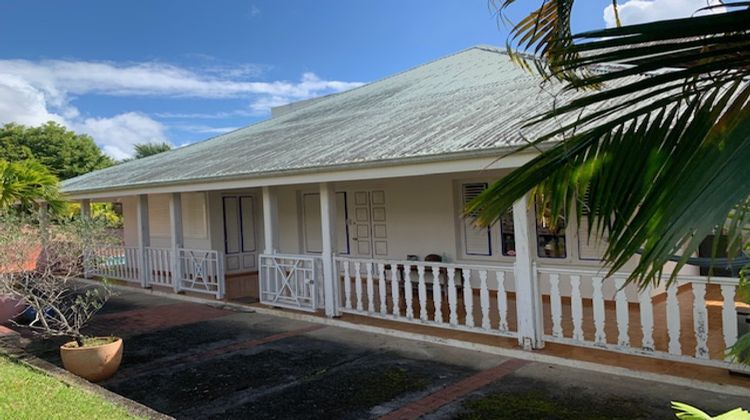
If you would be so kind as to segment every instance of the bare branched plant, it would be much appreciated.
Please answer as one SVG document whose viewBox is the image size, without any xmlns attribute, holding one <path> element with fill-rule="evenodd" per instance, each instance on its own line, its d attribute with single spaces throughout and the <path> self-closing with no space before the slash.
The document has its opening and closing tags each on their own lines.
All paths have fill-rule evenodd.
<svg viewBox="0 0 750 420">
<path fill-rule="evenodd" d="M 46 338 L 59 336 L 72 338 L 80 346 L 84 345 L 86 338 L 80 331 L 111 296 L 111 289 L 104 283 L 101 287 L 81 288 L 75 280 L 83 276 L 87 250 L 93 249 L 95 245 L 105 244 L 113 240 L 104 224 L 96 220 L 82 219 L 48 225 L 44 219 L 3 213 L 0 217 L 0 293 L 13 296 L 31 309 L 33 320 L 23 326 Z"/>
</svg>

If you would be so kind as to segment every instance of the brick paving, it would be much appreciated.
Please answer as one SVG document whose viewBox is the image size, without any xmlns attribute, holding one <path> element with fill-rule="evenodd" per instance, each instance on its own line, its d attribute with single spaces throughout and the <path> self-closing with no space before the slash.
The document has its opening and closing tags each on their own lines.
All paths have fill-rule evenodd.
<svg viewBox="0 0 750 420">
<path fill-rule="evenodd" d="M 89 329 L 88 334 L 107 335 L 115 333 L 121 335 L 125 333 L 153 331 L 228 316 L 236 312 L 193 303 L 175 303 L 100 315 L 95 318 L 95 323 Z"/>
<path fill-rule="evenodd" d="M 382 417 L 381 420 L 397 420 L 414 419 L 433 412 L 445 405 L 464 397 L 475 391 L 492 383 L 530 363 L 527 361 L 515 359 L 510 359 L 493 368 L 487 369 L 433 393 L 424 398 L 406 405 Z"/>
</svg>

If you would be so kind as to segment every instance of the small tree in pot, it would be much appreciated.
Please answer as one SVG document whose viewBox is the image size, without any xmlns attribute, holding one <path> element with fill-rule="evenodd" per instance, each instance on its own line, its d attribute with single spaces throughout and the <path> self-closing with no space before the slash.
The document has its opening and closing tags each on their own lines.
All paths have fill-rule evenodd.
<svg viewBox="0 0 750 420">
<path fill-rule="evenodd" d="M 0 293 L 13 296 L 27 306 L 28 323 L 16 323 L 46 338 L 55 337 L 67 337 L 72 340 L 61 347 L 61 355 L 65 368 L 91 381 L 103 380 L 113 375 L 119 366 L 122 353 L 122 340 L 115 337 L 88 337 L 81 331 L 112 294 L 106 283 L 97 288 L 79 288 L 76 280 L 84 274 L 84 259 L 93 246 L 113 241 L 106 226 L 96 220 L 78 220 L 56 223 L 47 227 L 46 221 L 10 214 L 0 215 Z"/>
</svg>

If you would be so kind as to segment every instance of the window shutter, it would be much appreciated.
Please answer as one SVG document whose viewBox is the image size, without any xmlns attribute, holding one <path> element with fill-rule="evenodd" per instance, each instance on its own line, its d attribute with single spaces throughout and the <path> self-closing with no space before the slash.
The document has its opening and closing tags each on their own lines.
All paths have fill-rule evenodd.
<svg viewBox="0 0 750 420">
<path fill-rule="evenodd" d="M 465 251 L 466 255 L 491 256 L 491 241 L 489 228 L 477 228 L 473 225 L 472 214 L 468 218 L 463 218 L 464 230 L 464 243 Z M 471 183 L 462 185 L 462 199 L 464 205 L 466 205 L 484 191 L 488 185 L 487 183 Z"/>
</svg>

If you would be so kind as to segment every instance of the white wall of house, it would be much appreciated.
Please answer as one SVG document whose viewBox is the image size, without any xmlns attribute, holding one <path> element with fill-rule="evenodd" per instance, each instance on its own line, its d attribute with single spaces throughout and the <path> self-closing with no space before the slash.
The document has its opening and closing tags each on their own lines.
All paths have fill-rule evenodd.
<svg viewBox="0 0 750 420">
<path fill-rule="evenodd" d="M 207 193 L 182 193 L 182 211 L 184 244 L 185 248 L 204 249 L 212 249 L 211 234 L 212 230 L 209 221 L 211 215 Z M 150 242 L 152 247 L 161 248 L 167 248 L 171 247 L 169 203 L 169 194 L 157 194 L 148 196 L 149 212 Z M 124 233 L 125 246 L 137 246 L 137 197 L 132 196 L 122 198 Z"/>
<path fill-rule="evenodd" d="M 500 224 L 478 232 L 460 216 L 467 191 L 465 185 L 489 184 L 505 174 L 500 170 L 470 173 L 436 175 L 336 183 L 338 210 L 338 253 L 355 257 L 394 260 L 405 260 L 408 255 L 416 255 L 421 261 L 428 254 L 440 254 L 445 262 L 473 264 L 512 264 L 515 258 L 502 250 Z M 254 196 L 253 212 L 255 253 L 247 253 L 246 258 L 254 258 L 264 248 L 261 195 L 258 189 L 182 194 L 185 247 L 225 251 L 224 196 Z M 278 252 L 294 254 L 315 254 L 319 252 L 320 233 L 319 190 L 318 184 L 273 187 L 278 203 Z M 585 227 L 578 228 L 571 217 L 565 231 L 565 255 L 561 258 L 548 258 L 538 254 L 534 256 L 540 266 L 599 270 L 600 264 L 596 258 L 603 253 L 604 244 L 586 241 Z M 152 247 L 168 247 L 170 242 L 169 231 L 169 194 L 149 195 L 149 210 Z M 126 245 L 137 245 L 136 197 L 122 198 L 125 227 L 124 234 Z M 362 228 L 358 210 L 368 214 L 366 224 L 371 236 L 368 255 L 358 254 Z M 582 280 L 582 295 L 591 296 L 593 289 L 589 281 Z M 613 296 L 616 288 L 610 280 L 604 287 L 605 296 Z M 569 283 L 563 280 L 560 284 L 562 294 L 569 292 Z M 541 278 L 543 293 L 550 289 L 544 274 Z M 691 267 L 684 270 L 683 274 L 697 274 L 697 270 Z M 535 209 L 529 208 L 530 217 L 535 218 Z M 635 263 L 635 259 L 625 269 L 631 268 Z M 509 290 L 515 290 L 509 282 Z"/>
</svg>

